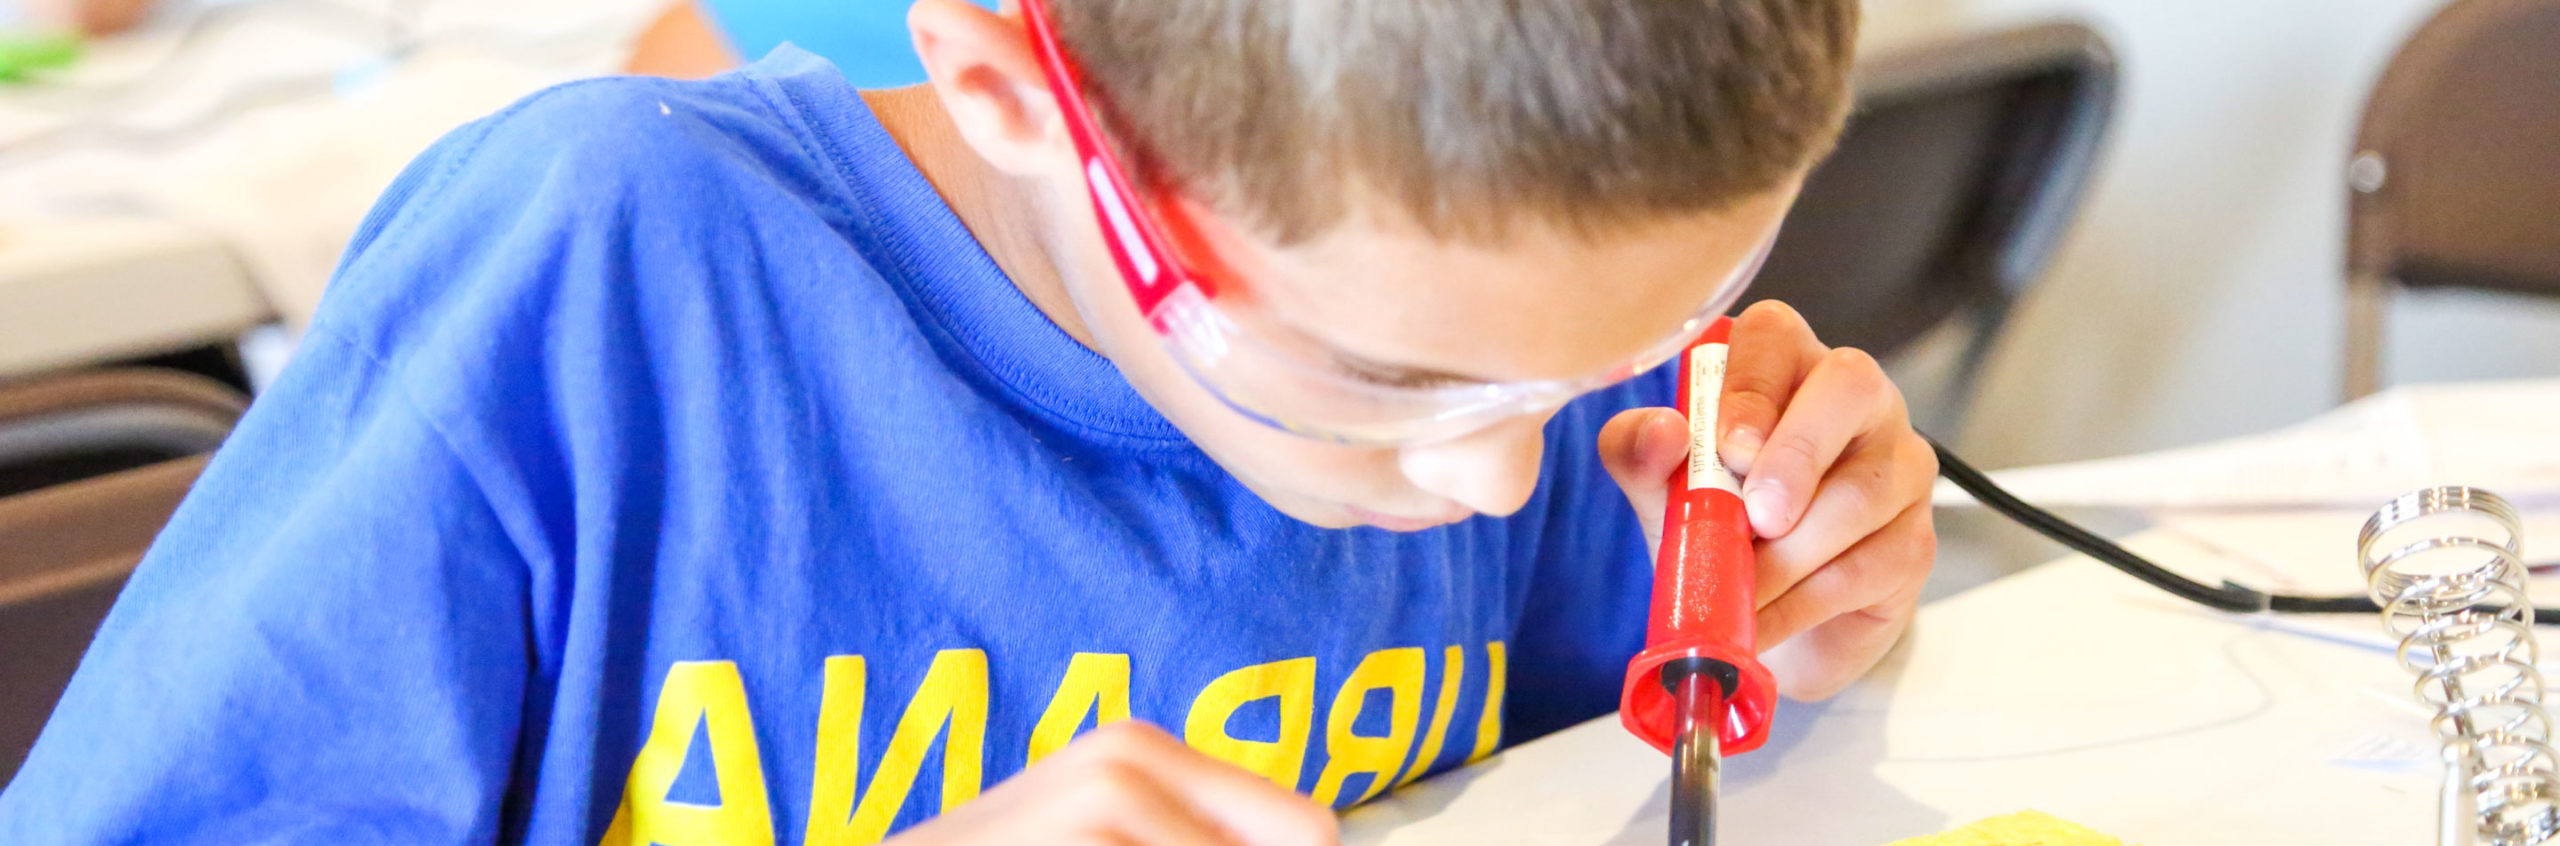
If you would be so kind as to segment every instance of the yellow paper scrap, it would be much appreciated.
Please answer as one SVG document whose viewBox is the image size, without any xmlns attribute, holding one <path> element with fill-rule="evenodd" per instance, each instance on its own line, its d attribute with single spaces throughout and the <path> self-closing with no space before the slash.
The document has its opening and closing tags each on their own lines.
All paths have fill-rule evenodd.
<svg viewBox="0 0 2560 846">
<path fill-rule="evenodd" d="M 1945 833 L 1897 841 L 1887 846 L 2126 846 L 2121 840 L 2034 810 L 1985 819 Z"/>
</svg>

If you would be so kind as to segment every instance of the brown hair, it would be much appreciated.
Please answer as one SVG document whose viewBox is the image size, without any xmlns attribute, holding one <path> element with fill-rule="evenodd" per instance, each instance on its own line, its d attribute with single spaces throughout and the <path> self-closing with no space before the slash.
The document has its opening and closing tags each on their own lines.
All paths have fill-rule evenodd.
<svg viewBox="0 0 2560 846">
<path fill-rule="evenodd" d="M 1385 199 L 1435 235 L 1489 241 L 1523 218 L 1558 224 L 1578 233 L 1670 213 L 1708 210 L 1774 188 L 1828 151 L 1846 112 L 1857 0 L 1053 0 L 1054 22 L 1120 150 L 1150 189 L 1180 191 L 1287 243 L 1320 234 L 1346 216 L 1355 195 Z"/>
</svg>

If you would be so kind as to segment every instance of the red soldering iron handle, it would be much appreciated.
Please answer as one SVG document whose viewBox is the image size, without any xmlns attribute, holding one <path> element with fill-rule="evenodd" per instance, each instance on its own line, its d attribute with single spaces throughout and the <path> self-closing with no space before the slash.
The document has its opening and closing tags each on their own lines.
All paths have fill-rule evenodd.
<svg viewBox="0 0 2560 846">
<path fill-rule="evenodd" d="M 1622 696 L 1621 719 L 1627 730 L 1669 754 L 1676 731 L 1672 686 L 1688 673 L 1705 671 L 1728 687 L 1718 738 L 1727 754 L 1750 751 L 1765 741 L 1775 701 L 1774 682 L 1756 657 L 1753 537 L 1736 481 L 1717 456 L 1715 430 L 1731 319 L 1718 319 L 1678 361 L 1678 405 L 1689 421 L 1691 456 L 1671 473 L 1658 553 L 1645 649 L 1630 662 Z"/>
</svg>

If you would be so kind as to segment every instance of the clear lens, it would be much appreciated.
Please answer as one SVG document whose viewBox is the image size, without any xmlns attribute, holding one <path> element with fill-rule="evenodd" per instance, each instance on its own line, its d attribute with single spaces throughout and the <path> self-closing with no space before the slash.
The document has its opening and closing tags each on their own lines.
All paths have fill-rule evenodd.
<svg viewBox="0 0 2560 846">
<path fill-rule="evenodd" d="M 1186 287 L 1170 295 L 1159 307 L 1159 321 L 1173 356 L 1196 379 L 1227 404 L 1260 421 L 1297 434 L 1345 443 L 1378 444 L 1409 442 L 1434 431 L 1454 435 L 1483 424 L 1468 421 L 1499 419 L 1521 407 L 1527 394 L 1510 385 L 1469 385 L 1437 390 L 1398 389 L 1366 383 L 1323 370 L 1240 328 L 1228 314 L 1214 307 L 1193 288 Z"/>
<path fill-rule="evenodd" d="M 1313 438 L 1356 445 L 1408 445 L 1456 438 L 1516 416 L 1552 410 L 1587 392 L 1621 381 L 1674 357 L 1738 299 L 1758 261 L 1725 283 L 1713 300 L 1657 345 L 1626 367 L 1590 379 L 1468 384 L 1421 388 L 1378 384 L 1312 363 L 1323 359 L 1319 351 L 1289 348 L 1290 333 L 1258 325 L 1250 329 L 1237 324 L 1251 313 L 1230 314 L 1187 285 L 1165 298 L 1154 315 L 1175 358 L 1198 381 L 1236 410 L 1274 427 Z"/>
<path fill-rule="evenodd" d="M 1067 129 L 1085 160 L 1086 179 L 1098 215 L 1108 221 L 1106 242 L 1121 265 L 1131 292 L 1183 367 L 1214 394 L 1241 412 L 1286 431 L 1337 442 L 1384 445 L 1426 442 L 1465 435 L 1509 417 L 1553 409 L 1584 393 L 1641 373 L 1673 357 L 1737 299 L 1769 249 L 1765 240 L 1749 263 L 1722 283 L 1713 301 L 1657 346 L 1623 368 L 1585 380 L 1419 387 L 1368 381 L 1316 364 L 1327 359 L 1324 349 L 1288 349 L 1311 346 L 1298 333 L 1262 331 L 1262 325 L 1243 328 L 1211 302 L 1173 255 L 1146 206 L 1129 193 L 1091 111 L 1080 96 L 1072 67 L 1050 31 L 1044 2 L 1028 0 L 1024 10 L 1036 50 Z"/>
</svg>

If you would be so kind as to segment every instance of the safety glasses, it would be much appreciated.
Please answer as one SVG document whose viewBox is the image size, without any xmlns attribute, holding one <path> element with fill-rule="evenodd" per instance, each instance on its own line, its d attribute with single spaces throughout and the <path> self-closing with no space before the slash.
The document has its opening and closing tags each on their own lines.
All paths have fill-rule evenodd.
<svg viewBox="0 0 2560 846">
<path fill-rule="evenodd" d="M 1767 255 L 1768 242 L 1718 288 L 1713 299 L 1666 337 L 1630 362 L 1583 379 L 1412 384 L 1378 380 L 1336 363 L 1344 358 L 1322 342 L 1273 319 L 1243 296 L 1220 297 L 1219 281 L 1189 260 L 1169 235 L 1193 233 L 1176 208 L 1141 204 L 1083 95 L 1078 74 L 1056 38 L 1044 0 L 1023 0 L 1022 8 L 1033 46 L 1074 144 L 1107 247 L 1137 307 L 1189 375 L 1230 407 L 1264 424 L 1306 437 L 1361 446 L 1402 446 L 1453 439 L 1513 418 L 1552 410 L 1581 395 L 1627 379 L 1677 355 L 1736 301 Z M 1196 237 L 1189 237 L 1192 254 L 1203 254 Z"/>
</svg>

